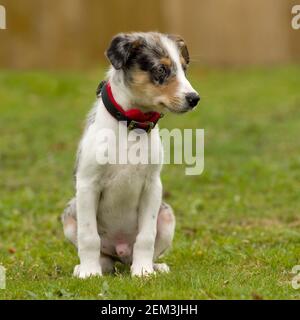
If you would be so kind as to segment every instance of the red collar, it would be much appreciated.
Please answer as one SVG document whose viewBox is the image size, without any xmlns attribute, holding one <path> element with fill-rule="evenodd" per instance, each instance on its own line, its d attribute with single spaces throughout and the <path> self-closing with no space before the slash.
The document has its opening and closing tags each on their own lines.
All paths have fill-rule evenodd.
<svg viewBox="0 0 300 320">
<path fill-rule="evenodd" d="M 119 121 L 126 121 L 129 130 L 136 129 L 140 129 L 144 130 L 148 132 L 152 130 L 158 121 L 162 116 L 160 113 L 152 111 L 144 113 L 138 109 L 130 109 L 126 111 L 117 103 L 113 96 L 110 84 L 109 82 L 101 82 L 97 90 L 98 95 L 101 91 L 102 100 L 104 105 L 108 111 L 113 117 Z"/>
</svg>

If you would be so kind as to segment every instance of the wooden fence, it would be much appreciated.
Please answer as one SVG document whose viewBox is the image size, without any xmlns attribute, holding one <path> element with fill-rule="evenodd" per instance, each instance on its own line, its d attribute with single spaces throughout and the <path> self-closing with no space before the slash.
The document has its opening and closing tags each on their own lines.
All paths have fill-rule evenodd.
<svg viewBox="0 0 300 320">
<path fill-rule="evenodd" d="M 193 60 L 197 63 L 215 65 L 233 65 L 266 64 L 298 62 L 300 58 L 300 30 L 293 30 L 291 26 L 292 16 L 291 12 L 292 6 L 300 1 L 288 0 L 151 0 L 104 0 L 0 0 L 0 4 L 6 8 L 7 30 L 0 30 L 0 68 L 78 68 L 95 66 L 103 61 L 104 57 L 103 53 L 111 38 L 116 32 L 136 30 L 142 31 L 153 30 L 180 34 L 187 40 Z"/>
</svg>

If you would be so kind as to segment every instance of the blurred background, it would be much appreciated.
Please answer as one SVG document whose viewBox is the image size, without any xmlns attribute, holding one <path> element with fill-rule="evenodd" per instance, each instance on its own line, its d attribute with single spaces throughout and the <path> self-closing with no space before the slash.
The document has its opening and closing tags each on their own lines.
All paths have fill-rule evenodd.
<svg viewBox="0 0 300 320">
<path fill-rule="evenodd" d="M 0 68 L 28 69 L 39 68 L 81 68 L 92 67 L 104 61 L 104 52 L 112 36 L 118 32 L 154 30 L 182 35 L 188 43 L 194 65 L 199 63 L 216 66 L 233 65 L 278 64 L 296 62 L 300 60 L 300 31 L 291 29 L 291 8 L 298 1 L 290 0 L 254 0 L 250 1 L 236 0 L 153 0 L 149 1 L 129 0 L 112 0 L 108 1 L 94 0 L 1 0 L 0 4 L 5 6 L 7 17 L 7 30 L 0 30 Z"/>
<path fill-rule="evenodd" d="M 299 265 L 300 205 L 300 141 L 299 137 L 300 119 L 300 30 L 293 30 L 291 25 L 293 4 L 300 4 L 300 0 L 100 0 L 0 0 L 0 4 L 6 7 L 7 30 L 0 30 L 0 263 L 8 269 L 7 290 L 0 290 L 0 299 L 193 299 L 300 299 L 300 292 L 291 288 L 291 270 L 294 265 Z M 142 285 L 129 277 L 105 277 L 105 282 L 81 282 L 71 279 L 73 266 L 78 263 L 74 249 L 65 243 L 59 217 L 66 204 L 74 195 L 72 176 L 76 150 L 84 125 L 84 120 L 95 99 L 95 91 L 108 66 L 104 53 L 114 33 L 132 31 L 154 30 L 182 35 L 188 44 L 192 64 L 188 75 L 194 87 L 201 94 L 201 102 L 195 111 L 179 116 L 170 114 L 160 120 L 160 128 L 205 128 L 205 170 L 201 176 L 185 176 L 185 165 L 165 165 L 162 174 L 166 202 L 171 204 L 176 215 L 176 231 L 173 249 L 164 261 L 171 265 L 172 271 L 168 277 L 157 277 Z"/>
</svg>

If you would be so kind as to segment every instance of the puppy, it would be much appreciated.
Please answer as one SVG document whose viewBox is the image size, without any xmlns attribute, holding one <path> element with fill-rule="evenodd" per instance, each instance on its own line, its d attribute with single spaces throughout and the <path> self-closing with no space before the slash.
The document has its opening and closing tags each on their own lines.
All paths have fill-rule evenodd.
<svg viewBox="0 0 300 320">
<path fill-rule="evenodd" d="M 118 135 L 120 123 L 135 135 L 143 135 L 150 139 L 149 131 L 154 127 L 161 116 L 168 111 L 179 113 L 187 112 L 196 106 L 200 98 L 187 79 L 186 72 L 189 61 L 189 54 L 183 38 L 176 36 L 151 32 L 141 33 L 120 34 L 114 37 L 106 53 L 111 65 L 107 75 L 107 81 L 100 89 L 98 99 L 88 118 L 87 125 L 78 149 L 75 172 L 76 184 L 76 195 L 68 204 L 62 217 L 65 236 L 78 248 L 80 263 L 74 270 L 74 276 L 81 278 L 92 276 L 101 276 L 104 272 L 113 272 L 115 260 L 131 265 L 131 275 L 136 276 L 144 276 L 159 271 L 169 271 L 168 265 L 155 263 L 156 259 L 171 246 L 175 227 L 175 218 L 170 206 L 162 202 L 162 186 L 160 178 L 162 163 L 156 164 L 101 164 L 96 154 L 98 149 L 103 147 L 97 138 L 97 133 L 104 128 L 109 128 Z M 152 142 L 161 156 L 163 152 L 158 131 L 151 136 Z M 127 152 L 132 145 L 132 141 L 128 141 L 127 149 L 122 152 Z"/>
</svg>

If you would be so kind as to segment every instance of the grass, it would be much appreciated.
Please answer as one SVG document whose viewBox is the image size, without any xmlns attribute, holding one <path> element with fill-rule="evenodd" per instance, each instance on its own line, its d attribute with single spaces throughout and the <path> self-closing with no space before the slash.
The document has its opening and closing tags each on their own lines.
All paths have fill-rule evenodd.
<svg viewBox="0 0 300 320">
<path fill-rule="evenodd" d="M 81 73 L 18 72 L 0 71 L 0 263 L 7 268 L 7 289 L 0 291 L 0 299 L 288 299 L 300 299 L 300 291 L 291 287 L 292 267 L 300 263 L 300 141 L 299 137 L 300 117 L 299 66 L 238 70 L 193 70 L 192 81 L 202 95 L 202 101 L 197 111 L 181 116 L 169 115 L 162 120 L 161 128 L 205 128 L 205 170 L 201 176 L 184 176 L 184 165 L 165 165 L 162 176 L 167 200 L 174 208 L 178 220 L 173 249 L 164 259 L 170 266 L 173 272 L 148 279 L 131 279 L 128 268 L 117 266 L 117 275 L 83 281 L 71 277 L 72 271 L 78 259 L 74 248 L 64 240 L 59 217 L 67 201 L 73 194 L 72 170 L 77 142 L 81 135 L 83 120 L 93 101 L 97 84 L 103 75 L 102 71 Z"/>
</svg>

